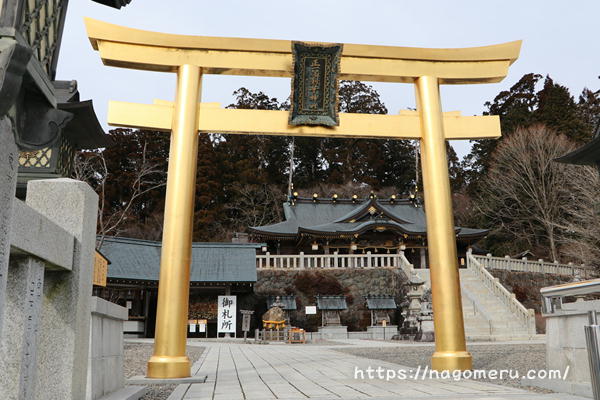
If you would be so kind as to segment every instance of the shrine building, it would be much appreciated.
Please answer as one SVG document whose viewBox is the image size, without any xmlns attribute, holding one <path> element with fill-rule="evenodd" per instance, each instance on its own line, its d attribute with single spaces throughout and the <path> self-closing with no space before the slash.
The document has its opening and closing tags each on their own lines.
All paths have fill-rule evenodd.
<svg viewBox="0 0 600 400">
<path fill-rule="evenodd" d="M 378 198 L 374 193 L 365 199 L 360 199 L 356 195 L 349 199 L 343 199 L 335 195 L 326 199 L 315 194 L 312 198 L 302 198 L 295 193 L 283 205 L 285 220 L 274 224 L 248 228 L 253 241 L 267 242 L 267 246 L 258 257 L 259 268 L 282 267 L 296 268 L 385 267 L 398 267 L 396 256 L 402 253 L 415 268 L 427 268 L 427 248 L 426 215 L 423 207 L 416 198 L 401 199 L 394 196 L 387 198 Z M 490 230 L 455 227 L 458 251 L 459 265 L 464 265 L 464 259 L 467 249 L 474 243 L 486 236 Z"/>
<path fill-rule="evenodd" d="M 129 320 L 125 322 L 124 333 L 134 337 L 154 337 L 160 260 L 161 242 L 117 237 L 106 237 L 103 242 L 101 252 L 109 261 L 106 287 L 94 287 L 94 295 L 98 296 L 126 307 L 129 311 Z M 207 319 L 208 337 L 216 337 L 217 313 L 217 296 L 222 295 L 236 295 L 240 298 L 252 293 L 257 279 L 256 264 L 256 251 L 265 244 L 211 243 L 195 242 L 192 246 L 190 297 L 188 319 Z M 205 337 L 204 333 L 195 336 Z"/>
</svg>

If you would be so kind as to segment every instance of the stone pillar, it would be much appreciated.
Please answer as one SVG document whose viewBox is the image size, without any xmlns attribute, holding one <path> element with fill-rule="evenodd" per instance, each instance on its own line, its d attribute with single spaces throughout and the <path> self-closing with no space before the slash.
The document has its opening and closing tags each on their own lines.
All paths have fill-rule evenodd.
<svg viewBox="0 0 600 400">
<path fill-rule="evenodd" d="M 12 216 L 13 201 L 15 197 L 18 163 L 18 151 L 13 136 L 12 127 L 9 118 L 5 117 L 0 120 L 0 230 L 0 338 L 2 337 L 6 290 L 7 277 L 10 251 L 10 232 Z"/>
<path fill-rule="evenodd" d="M 34 395 L 36 376 L 37 360 L 36 360 L 42 297 L 45 263 L 33 257 L 24 256 L 12 258 L 8 272 L 8 279 L 6 305 L 5 333 L 2 337 L 0 353 L 0 397 L 4 400 L 32 400 L 37 399 Z"/>
<path fill-rule="evenodd" d="M 420 268 L 422 269 L 426 269 L 427 267 L 427 260 L 426 249 L 424 248 L 420 248 Z"/>
<path fill-rule="evenodd" d="M 35 388 L 35 399 L 81 400 L 85 398 L 89 350 L 90 308 L 92 293 L 92 280 L 95 245 L 98 196 L 86 183 L 69 179 L 34 180 L 28 183 L 27 204 L 63 228 L 75 237 L 72 272 L 46 270 L 44 286 L 37 363 L 38 371 Z"/>
</svg>

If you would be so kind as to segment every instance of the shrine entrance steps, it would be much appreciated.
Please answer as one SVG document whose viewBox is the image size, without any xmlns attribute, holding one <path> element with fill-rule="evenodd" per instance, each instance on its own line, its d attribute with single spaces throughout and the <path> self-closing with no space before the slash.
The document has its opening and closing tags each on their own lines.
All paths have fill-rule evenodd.
<svg viewBox="0 0 600 400">
<path fill-rule="evenodd" d="M 466 336 L 468 341 L 496 341 L 529 340 L 540 337 L 535 332 L 535 319 L 532 311 L 527 310 L 496 280 L 485 281 L 482 277 L 480 270 L 471 267 L 460 269 L 461 292 Z M 426 288 L 430 288 L 430 282 L 429 269 L 415 269 L 416 273 L 426 281 Z"/>
<path fill-rule="evenodd" d="M 463 311 L 467 340 L 503 341 L 508 340 L 527 340 L 535 337 L 535 333 L 530 332 L 530 326 L 515 316 L 511 310 L 474 274 L 468 269 L 460 269 Z"/>
</svg>

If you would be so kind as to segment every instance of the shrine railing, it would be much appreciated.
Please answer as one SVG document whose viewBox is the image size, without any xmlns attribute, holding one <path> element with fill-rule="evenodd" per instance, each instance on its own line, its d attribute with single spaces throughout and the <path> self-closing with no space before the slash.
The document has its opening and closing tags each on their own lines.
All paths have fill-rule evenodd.
<svg viewBox="0 0 600 400">
<path fill-rule="evenodd" d="M 304 269 L 327 268 L 395 268 L 402 267 L 403 269 L 408 268 L 406 263 L 411 264 L 400 254 L 372 254 L 368 252 L 365 254 L 314 254 L 307 255 L 302 252 L 296 255 L 273 255 L 267 252 L 265 255 L 256 255 L 257 269 Z"/>
<path fill-rule="evenodd" d="M 398 254 L 400 261 L 400 266 L 406 275 L 409 279 L 411 275 L 414 270 L 414 266 L 413 265 L 406 257 L 403 250 Z"/>
<path fill-rule="evenodd" d="M 510 311 L 518 319 L 527 327 L 528 332 L 532 335 L 536 333 L 535 319 L 534 310 L 525 308 L 516 298 L 515 294 L 511 293 L 500 283 L 499 279 L 493 276 L 470 251 L 467 254 L 467 269 L 480 279 L 480 280 Z"/>
<path fill-rule="evenodd" d="M 550 262 L 546 262 L 540 259 L 536 261 L 525 259 L 515 259 L 508 256 L 502 257 L 494 257 L 489 254 L 485 256 L 479 255 L 472 255 L 472 257 L 480 263 L 485 269 L 498 269 L 502 270 L 526 272 L 576 276 L 586 279 L 594 275 L 594 271 L 589 267 L 584 265 L 564 264 Z"/>
</svg>

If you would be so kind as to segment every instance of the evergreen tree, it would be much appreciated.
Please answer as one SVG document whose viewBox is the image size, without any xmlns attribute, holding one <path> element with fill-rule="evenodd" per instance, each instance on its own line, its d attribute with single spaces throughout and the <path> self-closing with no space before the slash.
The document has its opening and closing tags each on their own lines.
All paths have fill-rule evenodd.
<svg viewBox="0 0 600 400">
<path fill-rule="evenodd" d="M 225 235 L 223 226 L 227 221 L 223 221 L 224 211 L 223 181 L 221 172 L 223 164 L 215 150 L 212 140 L 211 135 L 205 134 L 200 134 L 198 140 L 198 158 L 196 180 L 194 221 L 193 238 L 194 241 L 212 241 L 220 239 Z"/>
<path fill-rule="evenodd" d="M 464 159 L 463 166 L 466 170 L 465 175 L 471 192 L 476 191 L 478 184 L 489 168 L 492 153 L 503 139 L 508 137 L 519 127 L 527 127 L 537 123 L 543 124 L 552 130 L 564 135 L 570 140 L 576 143 L 586 142 L 591 136 L 596 116 L 600 110 L 600 100 L 597 94 L 585 88 L 577 103 L 566 87 L 557 83 L 548 75 L 544 80 L 541 89 L 537 90 L 538 83 L 540 83 L 542 75 L 530 73 L 525 75 L 507 91 L 503 91 L 496 96 L 493 101 L 484 103 L 487 109 L 484 115 L 496 115 L 500 116 L 502 136 L 499 140 L 475 140 L 470 153 Z"/>
<path fill-rule="evenodd" d="M 367 184 L 376 190 L 386 186 L 395 186 L 399 192 L 406 191 L 408 187 L 414 183 L 414 147 L 410 141 L 390 139 L 340 139 L 328 138 L 323 140 L 323 157 L 328 168 L 326 182 L 332 184 L 346 184 L 350 183 Z M 339 91 L 339 112 L 351 113 L 387 114 L 388 110 L 381 100 L 379 94 L 369 85 L 356 81 L 341 81 Z"/>
</svg>

